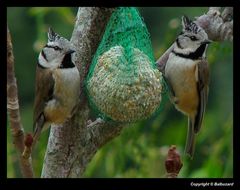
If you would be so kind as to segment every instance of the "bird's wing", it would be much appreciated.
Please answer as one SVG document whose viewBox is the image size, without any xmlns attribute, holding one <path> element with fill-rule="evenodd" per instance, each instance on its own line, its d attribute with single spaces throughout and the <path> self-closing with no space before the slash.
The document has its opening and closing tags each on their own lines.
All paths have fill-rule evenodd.
<svg viewBox="0 0 240 190">
<path fill-rule="evenodd" d="M 33 127 L 35 131 L 35 128 L 36 124 L 40 118 L 40 117 L 43 113 L 45 106 L 47 102 L 48 101 L 53 98 L 54 80 L 54 79 L 52 75 L 52 71 L 49 69 L 39 68 L 41 67 L 37 66 L 36 71 L 36 75 L 35 94 L 34 108 L 33 121 Z"/>
<path fill-rule="evenodd" d="M 199 104 L 197 113 L 195 119 L 194 131 L 195 133 L 199 132 L 202 123 L 203 117 L 208 99 L 209 83 L 210 78 L 209 77 L 209 72 L 208 63 L 206 59 L 201 59 L 198 63 L 198 70 L 197 68 L 198 76 L 197 87 L 199 98 Z"/>
</svg>

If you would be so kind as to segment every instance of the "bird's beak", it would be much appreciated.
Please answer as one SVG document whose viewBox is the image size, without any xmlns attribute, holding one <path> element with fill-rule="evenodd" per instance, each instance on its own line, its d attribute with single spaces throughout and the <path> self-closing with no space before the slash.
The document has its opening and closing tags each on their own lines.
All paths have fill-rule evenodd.
<svg viewBox="0 0 240 190">
<path fill-rule="evenodd" d="M 71 49 L 67 51 L 66 54 L 71 54 L 75 52 L 76 51 Z"/>
<path fill-rule="evenodd" d="M 201 43 L 203 44 L 208 44 L 213 42 L 210 40 L 206 40 Z"/>
</svg>

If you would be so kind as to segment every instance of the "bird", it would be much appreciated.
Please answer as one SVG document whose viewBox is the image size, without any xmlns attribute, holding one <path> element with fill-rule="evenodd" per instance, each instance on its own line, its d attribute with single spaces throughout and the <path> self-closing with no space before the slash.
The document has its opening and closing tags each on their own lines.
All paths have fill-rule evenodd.
<svg viewBox="0 0 240 190">
<path fill-rule="evenodd" d="M 171 101 L 175 106 L 176 109 L 181 112 L 188 117 L 188 130 L 186 139 L 185 150 L 185 154 L 189 156 L 193 159 L 195 148 L 195 144 L 196 136 L 200 131 L 208 99 L 209 85 L 209 68 L 207 59 L 206 54 L 208 44 L 212 42 L 208 37 L 207 33 L 197 24 L 191 20 L 186 16 L 182 16 L 182 31 L 177 37 L 173 45 L 173 48 L 166 63 L 164 71 L 163 76 L 168 87 Z"/>
<path fill-rule="evenodd" d="M 75 49 L 73 45 L 65 38 L 54 32 L 51 26 L 48 31 L 48 39 L 47 43 L 43 48 L 39 54 L 36 69 L 35 92 L 34 108 L 33 119 L 33 126 L 34 130 L 33 135 L 33 142 L 32 146 L 33 148 L 40 136 L 41 132 L 49 128 L 51 124 L 62 124 L 70 118 L 75 112 L 77 105 L 79 101 L 80 89 L 80 75 L 78 69 L 75 64 L 73 60 L 73 56 Z"/>
</svg>

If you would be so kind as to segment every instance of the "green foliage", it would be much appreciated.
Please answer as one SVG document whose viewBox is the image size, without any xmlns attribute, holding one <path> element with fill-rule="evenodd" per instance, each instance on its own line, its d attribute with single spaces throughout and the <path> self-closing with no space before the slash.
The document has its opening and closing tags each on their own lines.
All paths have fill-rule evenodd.
<svg viewBox="0 0 240 190">
<path fill-rule="evenodd" d="M 187 118 L 177 111 L 168 100 L 162 109 L 161 114 L 154 115 L 148 120 L 132 124 L 123 130 L 120 136 L 111 141 L 98 151 L 88 166 L 84 175 L 86 177 L 165 177 L 164 159 L 165 160 L 169 146 L 175 144 L 182 155 L 183 163 L 183 167 L 178 177 L 184 177 L 211 178 L 215 177 L 224 178 L 233 176 L 233 101 L 233 50 L 232 43 L 227 42 L 221 43 L 215 42 L 209 45 L 208 54 L 211 75 L 209 98 L 202 128 L 197 138 L 196 149 L 193 161 L 187 158 L 183 154 L 187 129 Z M 37 58 L 37 52 L 33 50 L 35 42 L 39 40 L 43 42 L 47 39 L 47 26 L 51 25 L 57 32 L 66 37 L 70 38 L 77 8 L 8 8 L 7 18 L 9 27 L 12 35 L 15 60 L 15 70 L 17 78 L 21 111 L 22 122 L 26 132 L 32 131 L 32 109 L 34 94 L 35 65 Z M 163 53 L 174 40 L 180 31 L 181 17 L 184 14 L 192 18 L 200 15 L 207 11 L 207 8 L 192 7 L 180 8 L 146 8 L 140 7 L 140 12 L 143 17 L 152 40 L 155 58 L 156 59 Z M 16 153 L 13 147 L 9 127 L 7 125 L 7 177 L 21 177 Z M 44 132 L 41 137 L 33 156 L 34 168 L 37 176 L 40 176 L 45 151 L 47 144 L 48 132 Z M 63 14 L 61 11 L 67 11 Z"/>
<path fill-rule="evenodd" d="M 41 7 L 30 8 L 28 12 L 30 16 L 34 17 L 36 21 L 37 35 L 37 39 L 34 44 L 34 48 L 36 52 L 39 52 L 46 42 L 46 30 L 47 32 L 49 25 L 48 27 L 45 23 L 45 20 L 49 18 L 47 17 L 51 17 L 51 20 L 55 18 L 59 21 L 57 22 L 61 22 L 61 21 L 69 25 L 73 25 L 74 23 L 75 16 L 72 11 L 71 8 L 53 7 L 47 7 L 49 8 Z"/>
</svg>

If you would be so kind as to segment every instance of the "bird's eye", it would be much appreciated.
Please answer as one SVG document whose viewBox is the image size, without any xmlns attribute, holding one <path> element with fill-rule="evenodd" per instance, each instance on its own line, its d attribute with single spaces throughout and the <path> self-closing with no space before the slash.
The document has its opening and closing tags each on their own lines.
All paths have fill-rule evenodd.
<svg viewBox="0 0 240 190">
<path fill-rule="evenodd" d="M 49 45 L 47 44 L 43 47 L 46 48 L 52 48 L 57 51 L 59 51 L 63 49 L 57 46 Z"/>
<path fill-rule="evenodd" d="M 63 49 L 57 46 L 54 46 L 54 50 L 57 50 L 58 51 Z"/>
<path fill-rule="evenodd" d="M 191 36 L 190 39 L 193 41 L 199 40 L 194 36 Z"/>
</svg>

